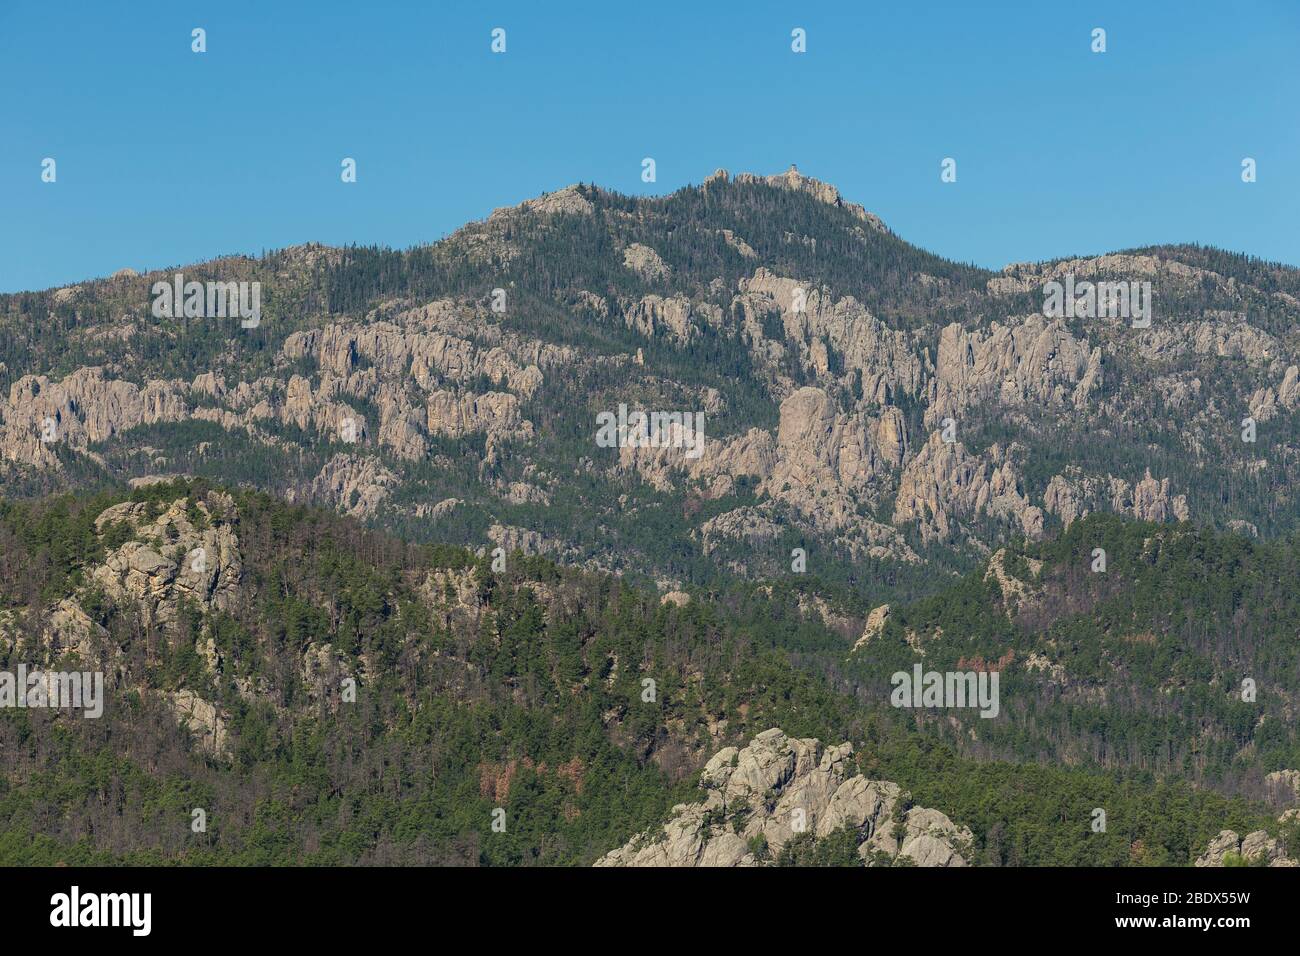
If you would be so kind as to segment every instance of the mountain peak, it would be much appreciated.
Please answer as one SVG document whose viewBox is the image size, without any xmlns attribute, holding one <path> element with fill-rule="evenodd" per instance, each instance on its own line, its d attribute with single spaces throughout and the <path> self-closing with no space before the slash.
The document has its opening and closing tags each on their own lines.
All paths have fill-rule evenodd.
<svg viewBox="0 0 1300 956">
<path fill-rule="evenodd" d="M 593 212 L 593 205 L 582 193 L 581 184 L 572 184 L 556 191 L 544 193 L 540 196 L 528 199 L 515 206 L 501 207 L 495 209 L 489 218 L 493 218 L 523 210 L 546 214 L 567 213 L 572 214 L 587 215 Z"/>
<path fill-rule="evenodd" d="M 868 225 L 882 232 L 888 232 L 887 228 L 879 217 L 867 211 L 863 206 L 845 201 L 834 185 L 800 173 L 793 162 L 784 173 L 766 176 L 750 173 L 739 173 L 732 180 L 727 169 L 719 168 L 704 181 L 705 188 L 714 182 L 759 183 L 792 191 L 806 193 L 821 202 L 844 208 Z"/>
</svg>

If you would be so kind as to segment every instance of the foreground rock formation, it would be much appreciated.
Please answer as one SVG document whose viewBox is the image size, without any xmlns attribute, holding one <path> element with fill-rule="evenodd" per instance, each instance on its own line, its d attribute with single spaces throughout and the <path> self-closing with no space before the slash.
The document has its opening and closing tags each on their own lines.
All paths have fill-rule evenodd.
<svg viewBox="0 0 1300 956">
<path fill-rule="evenodd" d="M 1232 830 L 1225 829 L 1210 842 L 1206 850 L 1195 862 L 1195 867 L 1221 867 L 1229 865 L 1243 865 L 1277 867 L 1300 867 L 1300 862 L 1290 857 L 1283 846 L 1265 830 L 1257 830 L 1243 836 Z M 1290 817 L 1284 813 L 1279 822 L 1286 822 Z"/>
<path fill-rule="evenodd" d="M 643 833 L 598 860 L 596 866 L 754 866 L 772 863 L 786 846 L 806 832 L 818 841 L 844 829 L 854 832 L 860 858 L 868 865 L 965 866 L 973 837 L 968 829 L 956 825 L 940 811 L 910 806 L 908 796 L 895 782 L 869 780 L 853 771 L 851 743 L 826 748 L 816 739 L 793 739 L 775 727 L 759 734 L 745 748 L 725 747 L 708 762 L 701 775 L 701 787 L 708 792 L 704 802 L 676 805 L 671 819 L 659 830 Z"/>
</svg>

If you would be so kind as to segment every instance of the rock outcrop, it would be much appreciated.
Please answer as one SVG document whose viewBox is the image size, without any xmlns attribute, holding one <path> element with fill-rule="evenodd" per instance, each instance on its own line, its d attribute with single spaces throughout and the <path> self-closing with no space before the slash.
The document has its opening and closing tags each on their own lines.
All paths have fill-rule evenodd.
<svg viewBox="0 0 1300 956">
<path fill-rule="evenodd" d="M 1067 527 L 1075 520 L 1099 509 L 1130 515 L 1142 520 L 1157 522 L 1189 520 L 1190 512 L 1185 494 L 1172 494 L 1169 479 L 1155 479 L 1148 468 L 1136 484 L 1109 474 L 1103 477 L 1085 475 L 1075 467 L 1050 479 L 1044 494 L 1044 504 L 1048 512 L 1058 516 Z"/>
<path fill-rule="evenodd" d="M 591 215 L 594 211 L 592 204 L 580 191 L 579 185 L 574 184 L 536 198 L 524 201 L 519 208 L 543 215 L 556 215 L 560 214 L 577 215 Z"/>
<path fill-rule="evenodd" d="M 225 720 L 216 706 L 189 690 L 183 689 L 165 696 L 179 724 L 190 731 L 199 749 L 208 755 L 225 759 L 230 758 L 229 737 Z"/>
<path fill-rule="evenodd" d="M 1292 410 L 1300 405 L 1300 366 L 1288 365 L 1279 384 L 1255 391 L 1249 402 L 1250 414 L 1261 423 L 1268 421 L 1280 413 Z"/>
<path fill-rule="evenodd" d="M 98 639 L 105 637 L 107 633 L 103 627 L 91 620 L 75 597 L 69 597 L 61 600 L 50 610 L 40 636 L 40 644 L 49 661 L 54 661 L 66 654 L 71 655 L 83 662 L 108 670 L 110 661 L 98 650 L 102 645 Z M 113 648 L 109 646 L 107 655 L 110 660 L 113 656 Z"/>
<path fill-rule="evenodd" d="M 759 365 L 777 362 L 791 349 L 802 367 L 826 386 L 836 381 L 846 386 L 852 383 L 865 402 L 880 406 L 894 405 L 900 397 L 916 395 L 922 390 L 925 369 L 912 339 L 903 331 L 890 328 L 853 297 L 834 298 L 831 291 L 797 279 L 779 276 L 760 266 L 750 278 L 741 280 L 732 308 L 740 313 L 743 332 Z M 775 313 L 780 319 L 781 340 L 769 338 L 764 317 Z"/>
<path fill-rule="evenodd" d="M 1254 831 L 1242 837 L 1234 830 L 1224 829 L 1211 841 L 1204 853 L 1195 860 L 1195 867 L 1221 867 L 1233 862 L 1239 865 L 1265 865 L 1271 867 L 1300 867 L 1300 862 L 1290 857 L 1278 841 L 1264 830 Z"/>
<path fill-rule="evenodd" d="M 539 555 L 564 556 L 572 550 L 558 539 L 552 538 L 530 529 L 495 523 L 488 529 L 487 537 L 507 554 L 511 554 L 517 551 L 530 556 Z"/>
<path fill-rule="evenodd" d="M 626 248 L 624 254 L 624 266 L 648 281 L 657 281 L 666 278 L 671 272 L 670 268 L 653 248 L 639 243 L 631 243 Z"/>
<path fill-rule="evenodd" d="M 1003 548 L 997 551 L 990 557 L 984 577 L 985 582 L 991 581 L 996 584 L 1002 597 L 1002 603 L 1008 617 L 1013 617 L 1020 607 L 1032 601 L 1034 592 L 1032 582 L 1015 577 L 1006 568 L 1007 550 Z M 1037 575 L 1041 569 L 1043 562 L 1035 559 L 1023 558 L 1031 577 Z"/>
<path fill-rule="evenodd" d="M 1066 259 L 1042 263 L 1017 263 L 1006 266 L 1000 275 L 988 280 L 989 293 L 997 295 L 1036 290 L 1049 280 L 1060 280 L 1069 274 L 1081 279 L 1116 277 L 1133 277 L 1147 279 L 1164 277 L 1173 281 L 1194 282 L 1225 288 L 1228 283 L 1221 275 L 1212 271 L 1188 265 L 1173 259 L 1164 259 L 1157 256 L 1119 253 L 1085 258 Z"/>
<path fill-rule="evenodd" d="M 141 608 L 146 621 L 166 625 L 175 623 L 181 602 L 187 599 L 200 608 L 230 609 L 237 600 L 243 565 L 234 525 L 237 515 L 233 501 L 225 493 L 213 492 L 204 500 L 192 502 L 184 498 L 176 500 L 153 518 L 146 503 L 126 502 L 109 508 L 96 517 L 96 530 L 102 533 L 125 524 L 132 538 L 108 553 L 103 563 L 92 570 L 90 576 L 115 602 L 134 602 Z"/>
<path fill-rule="evenodd" d="M 718 515 L 701 525 L 699 532 L 702 550 L 705 555 L 711 554 L 728 541 L 740 542 L 750 549 L 759 549 L 767 546 L 781 535 L 782 529 L 769 513 L 771 509 L 759 507 L 744 507 Z"/>
<path fill-rule="evenodd" d="M 772 862 L 789 843 L 804 834 L 820 840 L 842 830 L 851 830 L 858 845 L 858 856 L 868 865 L 966 866 L 973 835 L 938 811 L 909 806 L 908 796 L 893 782 L 873 781 L 853 772 L 851 743 L 826 748 L 816 739 L 793 739 L 775 727 L 758 735 L 745 748 L 726 747 L 709 760 L 701 775 L 701 786 L 708 794 L 702 803 L 676 805 L 671 819 L 658 831 L 644 833 L 598 860 L 596 866 L 754 866 Z"/>
<path fill-rule="evenodd" d="M 867 645 L 882 634 L 893 610 L 890 604 L 884 604 L 873 609 L 869 614 L 860 636 L 855 643 L 851 651 L 856 651 Z"/>
<path fill-rule="evenodd" d="M 456 437 L 477 433 L 495 434 L 507 437 L 526 439 L 533 434 L 532 424 L 522 418 L 518 397 L 508 393 L 490 392 L 479 395 L 469 393 L 459 396 L 449 391 L 439 391 L 429 395 L 427 411 L 429 434 Z"/>
<path fill-rule="evenodd" d="M 892 422 L 886 427 L 841 413 L 824 390 L 807 386 L 793 393 L 781 403 L 775 465 L 763 488 L 775 498 L 785 500 L 813 518 L 818 526 L 826 530 L 840 530 L 857 514 L 857 493 L 865 491 L 874 477 L 888 470 L 893 463 L 888 456 L 897 452 L 896 433 Z"/>
<path fill-rule="evenodd" d="M 573 507 L 571 476 L 596 485 L 580 493 L 623 505 L 652 490 L 687 500 L 683 535 L 735 572 L 768 571 L 780 555 L 759 552 L 786 534 L 798 535 L 823 554 L 913 563 L 932 546 L 983 557 L 1017 534 L 1037 537 L 1048 514 L 1067 524 L 1099 509 L 1162 522 L 1190 518 L 1183 475 L 1199 474 L 1196 500 L 1229 502 L 1219 522 L 1267 537 L 1294 524 L 1293 500 L 1276 510 L 1258 476 L 1265 467 L 1278 485 L 1300 473 L 1287 439 L 1300 412 L 1300 351 L 1285 330 L 1300 320 L 1294 272 L 1250 268 L 1188 248 L 1011 265 L 996 275 L 927 258 L 834 188 L 792 168 L 774 176 L 714 172 L 699 189 L 671 199 L 615 197 L 589 185 L 569 185 L 471 223 L 393 272 L 354 251 L 306 244 L 257 260 L 239 257 L 195 265 L 193 273 L 261 280 L 292 313 L 252 352 L 236 322 L 232 338 L 195 336 L 150 316 L 148 291 L 164 272 L 87 282 L 11 300 L 16 344 L 54 315 L 69 338 L 64 357 L 40 334 L 0 362 L 0 483 L 26 491 L 78 483 L 90 472 L 126 481 L 169 472 L 245 481 L 247 462 L 211 432 L 223 428 L 235 450 L 251 446 L 273 491 L 406 529 L 451 516 L 435 502 L 457 499 L 456 529 L 522 521 L 516 506 Z M 702 456 L 669 447 L 579 450 L 577 421 L 624 403 L 640 408 L 705 412 L 708 436 Z M 1040 315 L 1044 282 L 1066 278 L 1150 281 L 1158 314 L 1152 327 L 1136 329 L 1123 320 Z M 541 263 L 571 239 L 583 250 L 560 267 L 508 278 L 505 265 L 521 254 Z M 576 531 L 571 544 L 585 555 L 605 547 L 622 518 L 611 506 L 608 519 Z M 155 576 L 157 550 L 131 557 L 122 574 Z M 948 418 L 965 444 L 935 442 Z M 548 476 L 541 481 L 521 472 L 529 461 Z M 724 511 L 696 505 L 735 497 Z M 1256 445 L 1240 432 L 1260 425 Z M 1060 462 L 1042 477 L 1034 464 Z"/>
<path fill-rule="evenodd" d="M 1044 514 L 1021 489 L 1021 478 L 1012 461 L 1011 450 L 995 444 L 984 456 L 971 455 L 961 443 L 944 441 L 941 432 L 935 432 L 904 469 L 900 479 L 894 512 L 894 524 L 916 521 L 924 539 L 951 539 L 959 529 L 958 519 L 971 519 L 981 516 L 1010 520 L 1025 535 L 1035 539 L 1043 533 Z"/>
<path fill-rule="evenodd" d="M 1292 769 L 1285 769 L 1268 773 L 1265 778 L 1265 784 L 1269 791 L 1270 797 L 1280 803 L 1284 804 L 1300 800 L 1300 770 Z"/>
<path fill-rule="evenodd" d="M 705 497 L 717 499 L 734 492 L 740 479 L 757 479 L 757 493 L 772 500 L 711 519 L 697 536 L 711 552 L 724 537 L 759 544 L 777 536 L 772 530 L 779 525 L 774 504 L 790 505 L 799 521 L 815 534 L 830 534 L 849 554 L 917 560 L 895 529 L 862 515 L 861 504 L 876 497 L 879 480 L 892 474 L 906 453 L 907 439 L 899 410 L 885 407 L 877 419 L 842 412 L 824 389 L 810 386 L 794 391 L 781 404 L 777 435 L 755 428 L 726 440 L 708 439 L 699 457 L 689 459 L 686 447 L 624 447 L 619 450 L 619 469 L 636 471 L 659 490 L 670 491 L 678 487 L 682 474 L 704 486 Z"/>
<path fill-rule="evenodd" d="M 886 227 L 880 218 L 868 212 L 860 205 L 846 202 L 841 196 L 837 188 L 830 184 L 799 173 L 796 165 L 792 164 L 785 173 L 768 176 L 764 176 L 748 173 L 738 173 L 733 181 L 740 184 L 757 182 L 775 187 L 808 194 L 820 202 L 846 209 L 870 228 L 885 232 Z M 726 182 L 729 176 L 727 170 L 719 169 L 707 179 L 706 183 L 716 181 Z"/>
<path fill-rule="evenodd" d="M 103 368 L 84 366 L 57 383 L 42 375 L 25 375 L 11 386 L 7 403 L 0 404 L 0 456 L 10 461 L 41 468 L 61 468 L 51 446 L 61 442 L 76 450 L 84 450 L 90 443 L 102 441 L 131 428 L 154 423 L 180 421 L 187 417 L 188 408 L 181 392 L 186 383 L 174 381 L 149 381 L 143 386 L 107 377 Z"/>
<path fill-rule="evenodd" d="M 721 311 L 717 306 L 696 304 L 683 297 L 665 297 L 657 295 L 649 295 L 628 305 L 624 312 L 624 321 L 627 326 L 648 337 L 663 335 L 682 345 L 689 344 L 692 339 L 698 336 L 700 323 L 716 325 L 720 322 Z"/>
<path fill-rule="evenodd" d="M 1086 410 L 1092 392 L 1100 385 L 1102 376 L 1101 350 L 1075 338 L 1060 319 L 1051 320 L 1035 315 L 1011 326 L 994 322 L 987 333 L 981 330 L 967 331 L 955 323 L 944 328 L 940 336 L 930 404 L 926 411 L 926 423 L 933 426 L 946 417 L 958 417 L 971 406 L 992 402 L 1007 404 L 1029 403 Z"/>
<path fill-rule="evenodd" d="M 354 517 L 367 517 L 375 514 L 398 482 L 397 476 L 385 467 L 375 458 L 360 455 L 340 454 L 330 459 L 313 481 L 309 494 L 311 498 L 327 502 L 338 510 Z"/>
</svg>

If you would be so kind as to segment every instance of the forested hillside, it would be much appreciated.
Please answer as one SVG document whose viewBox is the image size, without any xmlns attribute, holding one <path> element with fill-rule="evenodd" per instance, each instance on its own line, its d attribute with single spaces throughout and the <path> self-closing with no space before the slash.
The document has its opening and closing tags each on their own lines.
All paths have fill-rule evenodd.
<svg viewBox="0 0 1300 956">
<path fill-rule="evenodd" d="M 1300 455 L 1300 271 L 1221 250 L 1180 244 L 979 270 L 912 246 L 866 209 L 794 168 L 778 176 L 718 173 L 665 197 L 630 197 L 582 183 L 528 200 L 417 249 L 297 247 L 0 296 L 0 675 L 35 666 L 105 675 L 104 714 L 0 706 L 0 862 L 580 864 L 659 860 L 661 824 L 689 817 L 693 860 L 713 852 L 734 862 L 1132 865 L 1218 863 L 1264 845 L 1274 865 L 1300 848 L 1287 808 L 1300 796 Z M 893 697 L 898 674 L 1000 679 L 996 709 Z M 159 294 L 256 282 L 257 317 L 157 308 Z M 1049 307 L 1049 289 L 1118 282 L 1151 307 L 1143 316 Z M 795 836 L 781 814 L 801 786 L 842 830 Z M 600 421 L 630 413 L 668 422 L 650 441 L 602 440 Z"/>
<path fill-rule="evenodd" d="M 1300 766 L 1300 741 L 1295 718 L 1300 701 L 1294 676 L 1300 671 L 1300 538 L 1262 543 L 1184 525 L 1170 527 L 1093 514 L 1052 539 L 999 551 L 986 567 L 932 598 L 895 609 L 853 655 L 845 675 L 870 694 L 881 693 L 884 675 L 923 659 L 927 668 L 1000 667 L 1004 715 L 996 722 L 955 714 L 963 750 L 971 755 L 1132 768 L 1262 799 L 1271 792 L 1265 776 Z"/>
<path fill-rule="evenodd" d="M 111 686 L 102 718 L 38 709 L 0 709 L 0 863 L 312 863 L 588 864 L 695 796 L 699 768 L 720 747 L 778 725 L 791 735 L 853 742 L 858 772 L 898 782 L 916 803 L 938 808 L 973 833 L 976 864 L 1188 864 L 1220 829 L 1269 827 L 1278 807 L 1209 789 L 1237 790 L 1217 770 L 1268 770 L 1295 757 L 1293 732 L 1275 726 L 1274 680 L 1294 667 L 1294 604 L 1273 576 L 1295 564 L 1293 545 L 1257 546 L 1109 518 L 1077 522 L 1067 535 L 1040 545 L 1034 593 L 1050 596 L 1091 543 L 1111 549 L 1110 583 L 1028 602 L 1010 622 L 978 572 L 938 597 L 896 611 L 882 633 L 860 649 L 816 610 L 816 588 L 798 577 L 770 588 L 745 584 L 668 600 L 615 578 L 513 553 L 498 572 L 488 557 L 453 547 L 409 544 L 328 512 L 198 480 L 100 494 L 5 502 L 0 508 L 0 671 L 25 663 L 103 669 Z M 1114 717 L 1109 751 L 1089 751 L 1097 717 L 1062 691 L 1046 709 L 1041 686 L 1008 666 L 1000 719 L 975 721 L 973 739 L 889 706 L 886 670 L 909 663 L 888 649 L 904 631 L 937 628 L 945 638 L 923 638 L 927 665 L 1030 646 L 1051 648 L 1073 682 L 1134 696 Z M 1259 660 L 1260 703 L 1244 712 L 1225 698 L 1246 657 Z M 1140 712 L 1171 679 L 1186 689 L 1154 729 Z M 834 846 L 808 847 L 802 841 L 783 862 L 840 861 Z M 1229 619 L 1235 644 L 1207 638 Z M 1090 828 L 1094 807 L 1107 809 L 1106 832 Z M 1126 642 L 1123 635 L 1151 627 L 1154 642 Z M 1121 731 L 1130 724 L 1145 746 L 1131 749 Z M 1009 573 L 1025 573 L 1018 553 L 1005 561 Z M 206 829 L 194 832 L 194 810 L 203 809 Z"/>
</svg>

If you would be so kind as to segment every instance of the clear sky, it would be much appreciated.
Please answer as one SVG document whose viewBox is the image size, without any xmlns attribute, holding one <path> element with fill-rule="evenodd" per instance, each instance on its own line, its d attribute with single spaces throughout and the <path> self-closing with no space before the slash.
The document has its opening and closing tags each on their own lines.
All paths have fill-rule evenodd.
<svg viewBox="0 0 1300 956">
<path fill-rule="evenodd" d="M 494 209 L 580 180 L 631 193 L 665 193 L 725 169 L 777 173 L 793 163 L 878 214 L 902 237 L 946 256 L 987 266 L 1170 241 L 1198 241 L 1300 265 L 1300 0 L 1219 0 L 826 2 L 468 2 L 83 0 L 62 4 L 0 0 L 0 291 L 46 288 L 129 268 L 142 270 L 311 241 L 409 246 L 434 240 Z M 342 158 L 357 159 L 358 183 L 340 182 Z M 1257 159 L 1258 182 L 1241 183 L 1241 158 Z M 208 53 L 191 53 L 192 28 L 206 28 Z M 1107 29 L 1107 53 L 1090 52 L 1092 28 Z M 940 162 L 957 159 L 957 183 L 940 183 Z M 507 30 L 504 56 L 489 50 L 494 26 Z M 658 182 L 641 182 L 641 159 L 656 159 Z M 794 27 L 807 30 L 807 53 L 790 52 Z M 57 182 L 40 182 L 44 157 L 57 160 Z"/>
</svg>

